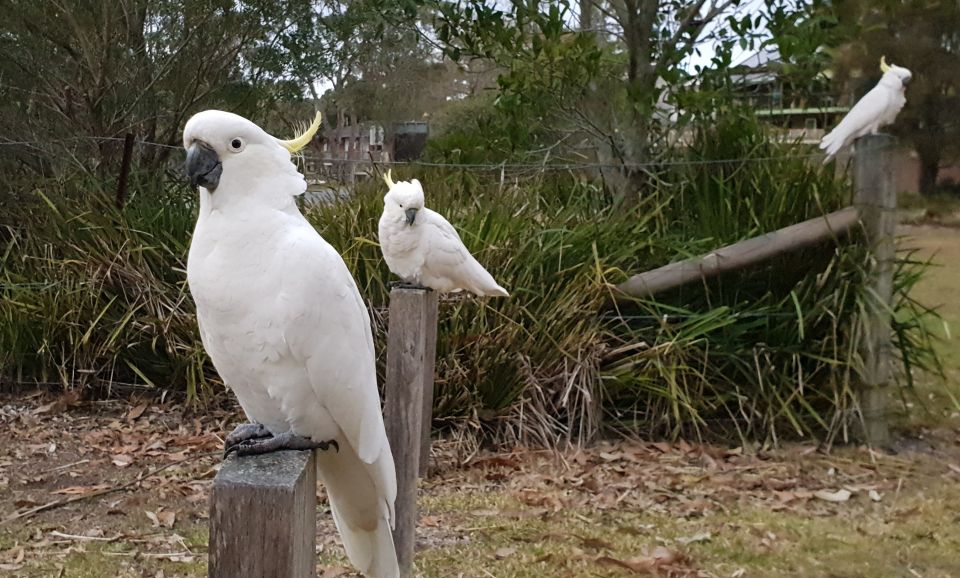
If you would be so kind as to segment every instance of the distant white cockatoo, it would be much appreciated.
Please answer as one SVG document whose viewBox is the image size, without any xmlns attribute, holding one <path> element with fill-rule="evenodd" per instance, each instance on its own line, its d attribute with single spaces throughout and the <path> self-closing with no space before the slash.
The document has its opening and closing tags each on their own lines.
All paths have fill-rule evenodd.
<svg viewBox="0 0 960 578">
<path fill-rule="evenodd" d="M 442 293 L 466 290 L 480 296 L 509 296 L 508 292 L 496 282 L 490 273 L 471 255 L 454 228 L 443 216 L 424 206 L 424 193 L 419 180 L 393 182 L 389 172 L 384 178 L 389 190 L 384 197 L 384 209 L 380 219 L 378 228 L 381 250 L 389 269 L 407 283 L 426 287 Z"/>
<path fill-rule="evenodd" d="M 199 186 L 199 213 L 188 255 L 187 278 L 196 306 L 202 343 L 223 380 L 234 392 L 251 423 L 239 427 L 226 438 L 226 451 L 246 455 L 285 449 L 324 449 L 317 453 L 318 475 L 325 485 L 334 518 L 351 561 L 368 578 L 396 578 L 400 575 L 391 532 L 397 488 L 394 463 L 384 426 L 377 386 L 374 345 L 368 312 L 349 270 L 336 250 L 323 239 L 298 210 L 294 198 L 305 191 L 307 183 L 291 161 L 291 155 L 308 144 L 320 125 L 320 114 L 302 135 L 290 141 L 278 140 L 248 120 L 228 112 L 210 110 L 193 115 L 184 128 L 183 143 L 187 150 L 186 171 L 193 186 Z"/>
<path fill-rule="evenodd" d="M 824 164 L 831 160 L 838 152 L 858 138 L 867 134 L 876 134 L 880 127 L 893 123 L 906 102 L 905 89 L 913 76 L 908 69 L 899 66 L 886 64 L 885 57 L 881 57 L 880 66 L 883 75 L 879 83 L 862 98 L 854 106 L 835 128 L 821 140 L 819 147 L 827 152 Z"/>
</svg>

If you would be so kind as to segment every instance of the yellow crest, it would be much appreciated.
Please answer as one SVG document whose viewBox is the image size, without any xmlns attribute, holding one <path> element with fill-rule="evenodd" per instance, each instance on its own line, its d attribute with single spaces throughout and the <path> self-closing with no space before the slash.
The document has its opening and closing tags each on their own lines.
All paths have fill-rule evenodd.
<svg viewBox="0 0 960 578">
<path fill-rule="evenodd" d="M 383 175 L 383 179 L 387 186 L 392 189 L 393 188 L 395 184 L 393 180 L 391 175 L 392 169 L 388 169 L 386 173 Z"/>
<path fill-rule="evenodd" d="M 890 68 L 888 64 L 887 64 L 885 60 L 885 56 L 882 56 L 880 62 L 880 68 L 883 73 L 889 72 Z"/>
<path fill-rule="evenodd" d="M 303 133 L 291 140 L 278 140 L 278 143 L 285 148 L 292 154 L 300 151 L 309 144 L 319 129 L 321 122 L 321 114 L 318 110 L 313 121 L 310 125 Z"/>
</svg>

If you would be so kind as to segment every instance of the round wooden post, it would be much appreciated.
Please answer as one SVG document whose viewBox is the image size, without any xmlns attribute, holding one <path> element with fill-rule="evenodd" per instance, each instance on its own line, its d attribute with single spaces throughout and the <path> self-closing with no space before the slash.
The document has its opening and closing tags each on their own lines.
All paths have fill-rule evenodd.
<svg viewBox="0 0 960 578">
<path fill-rule="evenodd" d="M 861 321 L 860 355 L 862 360 L 859 397 L 865 441 L 872 446 L 886 445 L 890 438 L 887 410 L 891 377 L 891 324 L 895 246 L 897 197 L 893 169 L 893 157 L 896 139 L 889 135 L 880 134 L 865 136 L 856 141 L 855 160 L 855 203 L 860 211 L 861 219 L 871 256 L 866 295 L 868 299 L 865 316 Z"/>
</svg>

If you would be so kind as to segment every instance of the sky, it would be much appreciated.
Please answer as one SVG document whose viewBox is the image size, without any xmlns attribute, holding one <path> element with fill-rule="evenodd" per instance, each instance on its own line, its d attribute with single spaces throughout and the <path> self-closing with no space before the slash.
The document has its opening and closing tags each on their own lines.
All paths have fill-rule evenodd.
<svg viewBox="0 0 960 578">
<path fill-rule="evenodd" d="M 687 70 L 691 72 L 695 71 L 697 66 L 708 66 L 715 53 L 716 43 L 704 42 L 698 47 L 699 54 L 691 57 L 686 63 Z M 750 14 L 754 16 L 761 14 L 764 9 L 764 0 L 747 0 L 736 10 L 736 14 Z M 757 51 L 757 47 L 744 49 L 738 46 L 734 48 L 732 62 L 738 64 Z M 723 19 L 716 21 L 704 31 L 708 35 L 719 26 L 725 26 Z M 764 27 L 760 32 L 763 38 L 769 38 L 770 32 Z"/>
</svg>

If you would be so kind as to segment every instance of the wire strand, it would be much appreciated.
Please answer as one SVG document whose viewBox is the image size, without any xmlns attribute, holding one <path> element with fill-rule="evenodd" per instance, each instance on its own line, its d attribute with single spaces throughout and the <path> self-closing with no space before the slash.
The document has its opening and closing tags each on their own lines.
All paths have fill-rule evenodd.
<svg viewBox="0 0 960 578">
<path fill-rule="evenodd" d="M 372 161 L 368 159 L 342 159 L 324 158 L 311 155 L 303 157 L 308 162 L 334 166 L 345 165 L 416 166 L 434 168 L 469 169 L 481 171 L 488 170 L 568 171 L 609 168 L 607 169 L 637 170 L 683 166 L 701 166 L 722 164 L 787 160 L 805 160 L 824 157 L 824 153 L 818 151 L 804 154 L 793 154 L 715 159 L 680 159 L 631 163 L 604 163 L 592 162 L 538 163 L 476 163 L 436 162 L 416 160 L 408 161 Z M 55 143 L 86 141 L 101 142 L 124 142 L 123 138 L 115 137 L 81 136 L 45 141 L 26 141 L 0 136 L 0 146 L 20 146 L 38 148 Z M 134 143 L 144 146 L 181 150 L 183 147 L 148 141 L 140 139 Z"/>
</svg>

